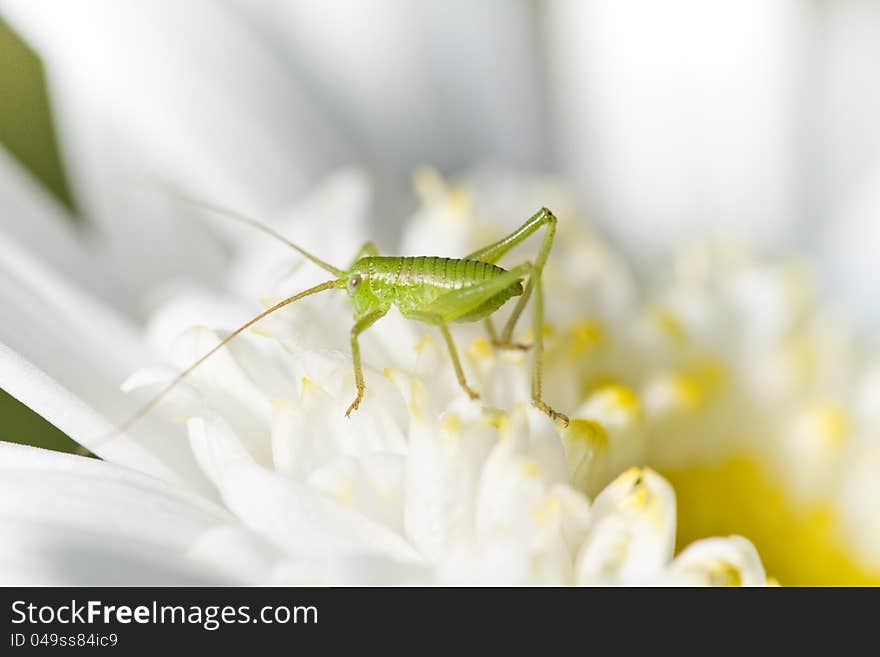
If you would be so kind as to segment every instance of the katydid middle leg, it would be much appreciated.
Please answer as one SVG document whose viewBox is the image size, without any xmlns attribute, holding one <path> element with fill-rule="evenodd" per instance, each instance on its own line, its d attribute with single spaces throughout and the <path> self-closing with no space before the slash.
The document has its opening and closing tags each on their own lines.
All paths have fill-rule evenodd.
<svg viewBox="0 0 880 657">
<path fill-rule="evenodd" d="M 506 272 L 465 289 L 451 291 L 437 299 L 423 311 L 417 313 L 409 312 L 406 317 L 431 324 L 438 325 L 443 333 L 460 385 L 472 399 L 478 398 L 477 393 L 470 388 L 466 382 L 459 358 L 447 324 L 466 316 L 495 295 L 525 277 L 532 269 L 531 263 L 525 262 Z"/>
<path fill-rule="evenodd" d="M 517 349 L 527 351 L 531 346 L 527 344 L 511 342 L 510 340 L 506 341 L 506 342 L 499 338 L 496 330 L 494 324 L 491 319 L 487 317 L 484 321 L 484 325 L 491 344 L 497 347 L 507 349 Z"/>
<path fill-rule="evenodd" d="M 479 398 L 479 394 L 472 389 L 467 383 L 458 353 L 447 323 L 439 314 L 427 313 L 409 313 L 409 318 L 426 323 L 438 326 L 444 338 L 454 369 L 459 385 L 471 399 L 475 400 Z"/>
</svg>

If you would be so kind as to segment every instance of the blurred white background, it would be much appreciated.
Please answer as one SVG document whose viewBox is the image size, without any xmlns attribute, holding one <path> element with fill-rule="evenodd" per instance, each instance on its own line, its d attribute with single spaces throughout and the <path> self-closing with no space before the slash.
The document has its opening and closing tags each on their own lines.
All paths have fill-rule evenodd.
<svg viewBox="0 0 880 657">
<path fill-rule="evenodd" d="M 377 186 L 378 229 L 390 244 L 412 200 L 408 182 L 413 168 L 427 162 L 450 174 L 484 162 L 554 172 L 572 181 L 594 220 L 642 264 L 664 257 L 687 240 L 712 234 L 740 235 L 764 248 L 804 248 L 822 266 L 832 297 L 875 329 L 880 325 L 880 265 L 874 252 L 880 244 L 880 4 L 875 0 L 551 0 L 447 0 L 443 2 L 324 0 L 0 0 L 2 15 L 43 59 L 66 171 L 83 214 L 96 223 L 113 247 L 96 255 L 88 271 L 66 253 L 64 232 L 37 240 L 27 216 L 44 217 L 13 162 L 2 163 L 5 197 L 18 199 L 15 213 L 3 213 L 1 228 L 123 308 L 134 309 L 138 295 L 175 270 L 211 278 L 221 260 L 216 246 L 193 230 L 191 240 L 169 245 L 161 236 L 175 214 L 139 197 L 126 181 L 159 173 L 209 198 L 259 214 L 279 212 L 339 164 L 366 164 Z"/>
</svg>

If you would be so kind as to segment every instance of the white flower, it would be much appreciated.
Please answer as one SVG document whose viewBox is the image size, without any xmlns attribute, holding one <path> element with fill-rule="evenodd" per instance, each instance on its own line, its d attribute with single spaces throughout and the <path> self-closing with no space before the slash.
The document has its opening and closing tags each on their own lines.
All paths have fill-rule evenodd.
<svg viewBox="0 0 880 657">
<path fill-rule="evenodd" d="M 108 501 L 108 512 L 141 520 L 145 526 L 104 524 L 90 513 L 90 499 L 52 476 L 53 495 L 38 516 L 19 510 L 20 518 L 37 526 L 29 540 L 39 544 L 40 522 L 58 532 L 60 514 L 84 536 L 83 544 L 107 534 L 150 531 L 182 581 L 228 581 L 254 583 L 397 583 L 616 584 L 694 583 L 692 572 L 713 567 L 697 559 L 680 578 L 674 561 L 675 505 L 671 487 L 652 470 L 628 467 L 643 455 L 642 411 L 635 393 L 621 386 L 602 387 L 584 397 L 570 391 L 562 402 L 581 405 L 569 428 L 562 430 L 528 403 L 528 358 L 517 352 L 498 352 L 468 327 L 456 332 L 470 377 L 486 399 L 472 402 L 457 385 L 441 341 L 424 327 L 391 315 L 363 337 L 368 390 L 360 409 L 348 420 L 343 412 L 354 391 L 350 355 L 342 349 L 351 320 L 344 298 L 329 293 L 274 315 L 207 361 L 173 392 L 165 411 L 186 418 L 195 473 L 154 471 L 177 484 L 167 484 L 89 461 L 20 448 L 5 448 L 12 463 L 31 457 L 44 469 L 60 468 L 97 483 L 111 475 L 128 491 Z M 148 323 L 151 339 L 179 369 L 216 345 L 221 335 L 208 327 L 190 327 L 194 310 L 228 329 L 249 313 L 236 302 L 192 287 L 170 292 Z M 259 270 L 239 278 L 278 297 L 306 285 L 313 273 L 286 252 L 287 267 L 274 267 L 277 247 L 256 236 L 243 245 L 237 272 L 244 273 L 248 263 Z M 351 173 L 333 178 L 290 216 L 301 227 L 304 208 L 317 229 L 335 216 L 363 217 L 359 178 Z M 566 332 L 565 341 L 548 337 L 548 396 L 577 376 L 579 349 L 590 349 L 591 336 Z M 450 218 L 462 222 L 462 238 L 476 226 L 444 193 L 428 198 L 409 238 L 427 239 Z M 611 270 L 582 270 L 568 282 L 556 272 L 559 298 L 577 304 L 576 285 L 608 300 L 608 317 L 622 311 L 602 286 L 620 287 Z M 572 248 L 605 253 L 593 238 L 571 226 L 561 231 L 560 263 L 575 262 Z M 126 573 L 82 576 L 120 583 L 148 583 L 148 563 L 138 551 L 125 557 L 141 569 Z M 174 370 L 152 367 L 133 375 L 125 385 L 128 390 L 169 379 Z M 15 576 L 26 583 L 58 581 L 48 559 Z M 764 582 L 760 561 L 730 558 L 743 582 Z M 67 430 L 111 461 L 115 442 L 139 444 L 134 436 L 107 444 L 88 442 L 100 433 L 75 431 Z M 337 246 L 359 243 L 364 227 L 351 219 Z M 162 523 L 136 510 L 132 503 L 165 509 Z M 578 311 L 571 306 L 548 314 L 562 325 Z M 164 537 L 168 522 L 178 522 L 185 529 Z M 729 554 L 741 553 L 740 539 L 730 539 Z M 119 460 L 144 469 L 133 457 Z M 436 202 L 453 214 L 437 213 Z M 484 198 L 497 198 L 487 187 Z"/>
<path fill-rule="evenodd" d="M 451 186 L 429 171 L 416 176 L 422 204 L 404 227 L 403 253 L 463 254 L 513 226 L 539 205 L 550 205 L 563 218 L 547 272 L 547 398 L 575 419 L 561 434 L 528 409 L 527 354 L 494 352 L 474 326 L 456 330 L 468 375 L 481 390 L 485 407 L 463 400 L 438 339 L 392 314 L 363 336 L 369 395 L 351 422 L 340 416 L 353 388 L 346 346 L 351 318 L 343 296 L 318 297 L 277 315 L 204 366 L 169 401 L 169 414 L 192 418 L 186 428 L 154 414 L 112 440 L 96 441 L 137 406 L 117 390 L 128 375 L 128 390 L 164 381 L 178 368 L 256 311 L 254 305 L 300 290 L 318 274 L 281 247 L 245 238 L 238 227 L 186 221 L 178 204 L 140 184 L 156 176 L 261 217 L 285 214 L 284 231 L 342 267 L 369 232 L 364 223 L 370 188 L 356 173 L 344 172 L 302 201 L 315 176 L 342 161 L 369 160 L 381 185 L 391 186 L 423 158 L 452 168 L 486 155 L 528 164 L 548 162 L 545 133 L 555 133 L 569 175 L 589 170 L 580 187 L 616 234 L 650 252 L 680 242 L 697 222 L 770 227 L 775 237 L 789 230 L 801 159 L 789 133 L 791 61 L 783 45 L 805 9 L 730 8 L 722 21 L 687 3 L 656 18 L 674 23 L 683 11 L 703 26 L 682 40 L 640 40 L 643 52 L 631 49 L 632 7 L 597 11 L 598 2 L 560 3 L 547 10 L 552 78 L 543 86 L 533 66 L 538 43 L 524 6 L 442 9 L 390 3 L 361 16 L 342 41 L 320 38 L 338 26 L 341 5 L 314 11 L 268 3 L 224 2 L 76 3 L 0 0 L 5 15 L 45 58 L 62 146 L 81 206 L 97 230 L 83 239 L 5 156 L 0 158 L 3 235 L 0 244 L 0 385 L 109 461 L 150 475 L 131 484 L 162 509 L 169 505 L 166 485 L 175 489 L 173 515 L 188 518 L 189 531 L 146 529 L 176 565 L 172 579 L 226 576 L 237 581 L 460 581 L 484 575 L 498 581 L 592 581 L 759 582 L 765 578 L 740 538 L 694 544 L 670 564 L 670 515 L 652 534 L 615 483 L 630 466 L 651 464 L 671 479 L 679 493 L 679 535 L 697 538 L 731 525 L 754 539 L 784 578 L 820 571 L 834 584 L 880 573 L 877 465 L 877 360 L 817 298 L 798 263 L 763 260 L 729 241 L 686 248 L 669 271 L 650 261 L 631 268 L 579 220 L 575 202 L 558 181 L 482 170 Z M 22 580 L 56 582 L 65 542 L 41 538 L 75 526 L 85 553 L 101 545 L 107 530 L 83 493 L 73 489 L 46 503 L 35 522 L 23 495 L 6 512 L 21 550 L 6 536 L 7 555 L 34 554 Z M 864 235 L 875 197 L 869 178 L 845 170 L 839 179 L 864 181 L 832 232 L 841 269 L 873 268 Z M 64 574 L 98 582 L 149 582 L 157 571 L 139 551 L 128 562 L 142 569 L 96 569 L 98 558 Z M 770 63 L 759 76 L 713 73 L 742 49 L 729 25 L 759 27 L 752 55 Z M 74 459 L 26 452 L 26 460 L 48 471 L 81 470 Z M 856 150 L 844 139 L 846 156 L 874 169 L 871 140 L 861 139 Z M 562 110 L 543 132 L 539 125 L 545 85 Z M 601 91 L 622 81 L 649 104 Z M 385 189 L 379 200 L 390 218 L 405 201 Z M 676 56 L 695 34 L 703 59 Z M 92 464 L 89 482 L 127 471 Z M 586 26 L 600 39 L 557 38 Z M 667 510 L 670 498 L 656 482 L 648 487 Z M 129 323 L 149 315 L 147 339 Z M 865 126 L 847 115 L 847 130 L 861 137 Z M 547 511 L 526 518 L 519 502 Z M 864 95 L 863 76 L 853 76 L 852 90 Z M 668 95 L 668 80 L 682 82 L 681 93 Z M 482 38 L 459 38 L 462 23 Z"/>
</svg>

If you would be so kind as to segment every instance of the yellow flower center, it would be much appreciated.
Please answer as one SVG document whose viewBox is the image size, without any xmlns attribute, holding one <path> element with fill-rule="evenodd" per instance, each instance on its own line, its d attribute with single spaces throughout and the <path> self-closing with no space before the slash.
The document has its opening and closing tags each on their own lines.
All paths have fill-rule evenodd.
<svg viewBox="0 0 880 657">
<path fill-rule="evenodd" d="M 856 561 L 848 549 L 836 516 L 828 503 L 797 501 L 769 468 L 748 454 L 738 454 L 717 465 L 694 465 L 676 470 L 661 470 L 661 474 L 669 480 L 676 492 L 678 511 L 677 546 L 685 546 L 697 539 L 715 535 L 742 534 L 755 544 L 767 570 L 784 585 L 880 585 L 880 572 Z"/>
</svg>

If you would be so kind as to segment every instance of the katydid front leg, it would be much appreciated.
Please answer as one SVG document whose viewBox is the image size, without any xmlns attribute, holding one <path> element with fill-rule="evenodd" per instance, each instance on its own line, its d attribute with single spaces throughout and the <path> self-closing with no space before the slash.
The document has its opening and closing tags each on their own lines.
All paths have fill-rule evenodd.
<svg viewBox="0 0 880 657">
<path fill-rule="evenodd" d="M 387 313 L 378 311 L 361 318 L 354 326 L 351 332 L 351 346 L 357 393 L 355 400 L 348 408 L 345 415 L 349 417 L 351 412 L 357 409 L 363 397 L 365 389 L 358 339 L 359 334 Z M 378 249 L 372 241 L 367 241 L 361 246 L 348 269 L 351 269 L 357 261 L 364 257 L 378 255 Z"/>
<path fill-rule="evenodd" d="M 352 402 L 345 413 L 346 417 L 349 417 L 351 412 L 357 409 L 364 396 L 365 388 L 358 338 L 359 335 L 386 314 L 388 310 L 377 310 L 358 320 L 352 328 L 351 333 L 351 347 L 357 393 L 355 400 Z"/>
</svg>

